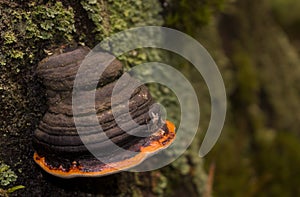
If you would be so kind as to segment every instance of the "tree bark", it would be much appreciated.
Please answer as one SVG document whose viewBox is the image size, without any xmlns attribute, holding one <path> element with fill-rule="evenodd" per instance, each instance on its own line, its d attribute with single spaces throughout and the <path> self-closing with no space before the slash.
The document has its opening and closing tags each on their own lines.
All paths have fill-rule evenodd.
<svg viewBox="0 0 300 197">
<path fill-rule="evenodd" d="M 140 0 L 136 1 L 106 0 L 90 1 L 32 1 L 28 2 L 20 1 L 14 2 L 3 0 L 0 3 L 1 20 L 0 25 L 1 40 L 0 59 L 1 68 L 0 72 L 1 112 L 0 140 L 1 148 L 0 158 L 1 162 L 8 164 L 18 177 L 16 181 L 7 186 L 1 186 L 4 190 L 17 185 L 22 185 L 26 188 L 15 191 L 10 195 L 23 196 L 166 196 L 174 196 L 188 194 L 192 196 L 202 195 L 205 190 L 206 175 L 203 169 L 202 161 L 197 155 L 198 141 L 193 146 L 192 155 L 188 152 L 173 164 L 161 169 L 149 172 L 137 173 L 124 172 L 100 178 L 88 178 L 62 179 L 48 174 L 35 164 L 33 160 L 33 149 L 31 141 L 32 135 L 47 108 L 45 96 L 45 89 L 36 74 L 36 69 L 38 62 L 58 48 L 67 45 L 85 44 L 91 48 L 105 37 L 115 32 L 138 25 L 163 25 L 163 19 L 160 13 L 162 9 L 161 3 L 155 0 L 144 2 Z M 133 63 L 139 59 L 135 60 L 127 59 L 129 63 Z"/>
</svg>

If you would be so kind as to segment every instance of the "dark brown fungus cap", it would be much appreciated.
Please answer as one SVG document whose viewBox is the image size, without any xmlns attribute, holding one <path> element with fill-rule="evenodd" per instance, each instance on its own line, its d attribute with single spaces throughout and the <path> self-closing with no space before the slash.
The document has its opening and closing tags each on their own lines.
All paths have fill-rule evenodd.
<svg viewBox="0 0 300 197">
<path fill-rule="evenodd" d="M 77 132 L 74 121 L 72 109 L 72 91 L 74 82 L 79 66 L 83 60 L 90 51 L 87 47 L 80 47 L 75 50 L 60 54 L 51 56 L 42 60 L 38 66 L 37 71 L 47 89 L 47 95 L 49 108 L 40 123 L 38 127 L 34 132 L 33 143 L 35 149 L 34 158 L 36 163 L 49 173 L 62 178 L 70 178 L 82 176 L 102 176 L 118 172 L 135 166 L 139 164 L 147 158 L 170 145 L 173 141 L 175 137 L 175 127 L 171 122 L 167 121 L 162 124 L 154 123 L 155 131 L 150 131 L 146 124 L 151 120 L 149 113 L 150 107 L 154 102 L 147 88 L 143 85 L 138 87 L 133 93 L 129 101 L 129 111 L 133 120 L 140 125 L 145 126 L 136 128 L 125 122 L 126 128 L 130 128 L 130 133 L 123 131 L 117 124 L 112 114 L 111 103 L 112 91 L 118 79 L 123 73 L 123 66 L 118 60 L 114 60 L 106 69 L 100 78 L 97 82 L 97 88 L 95 92 L 95 102 L 96 114 L 103 131 L 100 135 L 96 125 L 86 125 L 83 121 L 81 126 L 87 128 L 88 132 L 84 134 L 91 140 L 89 142 L 94 150 L 111 150 L 108 152 L 102 151 L 100 157 L 106 158 L 107 163 L 103 163 L 92 155 L 82 142 Z M 125 108 L 124 93 L 130 89 L 132 84 L 129 80 L 133 80 L 129 75 L 125 74 L 128 82 L 113 95 L 118 106 L 114 106 L 119 116 L 126 112 Z M 112 148 L 108 140 L 125 149 L 136 152 L 136 154 L 129 156 L 123 155 L 122 151 Z M 92 109 L 84 108 L 81 115 L 84 119 L 88 120 L 92 115 Z M 138 137 L 133 134 L 138 134 L 143 132 L 151 132 L 149 137 Z M 87 83 L 84 91 L 91 91 Z M 108 54 L 104 52 L 100 53 L 104 56 Z M 85 97 L 79 93 L 79 97 Z"/>
</svg>

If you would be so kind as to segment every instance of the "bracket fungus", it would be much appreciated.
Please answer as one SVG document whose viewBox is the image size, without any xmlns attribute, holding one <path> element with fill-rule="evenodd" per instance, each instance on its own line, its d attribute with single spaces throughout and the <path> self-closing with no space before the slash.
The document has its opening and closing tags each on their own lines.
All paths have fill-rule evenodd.
<svg viewBox="0 0 300 197">
<path fill-rule="evenodd" d="M 96 126 L 92 125 L 84 125 L 86 129 L 84 135 L 90 140 L 95 150 L 102 150 L 100 154 L 96 156 L 85 146 L 89 141 L 84 143 L 77 130 L 72 109 L 72 92 L 75 78 L 78 70 L 82 62 L 89 53 L 90 49 L 86 47 L 79 47 L 76 49 L 60 54 L 56 54 L 46 58 L 40 62 L 37 68 L 37 73 L 43 80 L 46 90 L 48 109 L 34 133 L 33 138 L 33 145 L 35 149 L 34 158 L 35 162 L 44 170 L 49 173 L 58 177 L 67 178 L 91 176 L 103 176 L 119 172 L 141 164 L 144 160 L 169 146 L 174 141 L 175 135 L 175 127 L 171 122 L 161 120 L 160 109 L 154 109 L 154 112 L 149 112 L 151 106 L 155 103 L 146 86 L 142 85 L 135 89 L 128 102 L 124 95 L 131 83 L 123 84 L 123 88 L 118 89 L 116 94 L 112 94 L 117 81 L 122 75 L 126 75 L 131 80 L 131 75 L 123 72 L 123 67 L 120 61 L 116 60 L 110 63 L 98 80 L 95 92 L 95 109 L 98 122 L 101 126 L 102 130 L 98 131 Z M 111 104 L 112 96 L 119 103 L 115 110 L 120 114 L 124 113 L 124 103 L 129 103 L 129 112 L 131 117 L 136 123 L 143 127 L 132 127 L 129 132 L 124 131 L 117 123 L 113 114 Z M 125 151 L 121 151 L 116 147 L 133 152 L 132 156 L 124 155 Z M 86 112 L 81 115 L 84 118 L 89 118 L 94 114 Z M 143 132 L 148 134 L 146 136 L 135 135 Z M 101 52 L 104 55 L 109 53 Z M 155 113 L 155 117 L 150 116 Z M 130 129 L 130 124 L 126 126 Z M 88 88 L 84 91 L 89 91 Z"/>
</svg>

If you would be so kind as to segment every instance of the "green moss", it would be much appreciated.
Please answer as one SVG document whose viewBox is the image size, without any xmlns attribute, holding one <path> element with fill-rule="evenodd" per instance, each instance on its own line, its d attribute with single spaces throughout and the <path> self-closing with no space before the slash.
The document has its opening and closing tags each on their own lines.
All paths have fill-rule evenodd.
<svg viewBox="0 0 300 197">
<path fill-rule="evenodd" d="M 110 25 L 111 29 L 110 32 L 113 33 L 118 32 L 122 30 L 137 26 L 158 25 L 158 26 L 164 24 L 160 13 L 162 9 L 158 1 L 153 0 L 149 1 L 137 1 L 133 0 L 125 1 L 120 1 L 108 0 L 108 5 L 109 5 L 108 9 Z M 136 65 L 146 62 L 152 61 L 156 61 L 161 59 L 161 52 L 158 50 L 137 49 L 124 55 L 118 58 L 125 62 L 126 66 L 130 67 Z"/>
<path fill-rule="evenodd" d="M 109 19 L 111 22 L 111 28 L 112 32 L 116 32 L 121 30 L 135 26 L 156 25 L 162 25 L 162 19 L 160 15 L 161 7 L 158 1 L 143 1 L 139 0 L 137 1 L 133 0 L 125 1 L 120 1 L 108 0 L 109 8 L 108 6 L 108 11 L 110 14 Z"/>
<path fill-rule="evenodd" d="M 68 7 L 64 7 L 62 3 L 58 1 L 55 3 L 49 3 L 45 5 L 38 5 L 34 3 L 27 4 L 27 7 L 15 7 L 3 6 L 2 14 L 0 19 L 1 37 L 4 41 L 3 45 L 0 50 L 1 58 L 1 65 L 10 64 L 11 59 L 20 59 L 28 58 L 33 59 L 34 55 L 37 51 L 35 43 L 44 40 L 49 40 L 55 37 L 57 41 L 70 41 L 75 30 L 74 21 L 74 14 L 72 8 Z"/>
<path fill-rule="evenodd" d="M 158 196 L 163 196 L 166 189 L 168 185 L 168 181 L 167 177 L 166 177 L 161 173 L 159 171 L 156 171 L 152 172 L 152 180 L 153 178 L 152 182 L 153 186 L 152 189 L 153 193 L 157 195 Z"/>
<path fill-rule="evenodd" d="M 8 32 L 10 31 L 6 32 L 5 32 L 3 36 L 4 42 L 4 44 L 11 44 L 17 42 L 17 40 L 13 32 Z"/>
<path fill-rule="evenodd" d="M 53 38 L 53 36 L 57 34 L 62 36 L 68 40 L 72 40 L 72 34 L 75 30 L 74 21 L 74 15 L 72 7 L 66 8 L 59 1 L 54 4 L 43 5 L 39 6 L 34 6 L 28 21 L 26 25 L 30 29 L 36 29 L 37 26 L 39 30 L 34 32 L 30 31 L 29 37 L 36 37 L 42 39 L 49 39 Z"/>
<path fill-rule="evenodd" d="M 196 34 L 195 27 L 199 28 L 204 26 L 210 22 L 212 17 L 214 13 L 223 9 L 225 2 L 224 0 L 181 0 L 177 1 L 171 0 L 165 0 L 165 4 L 167 13 L 165 19 L 168 26 L 176 27 L 178 29 L 192 35 Z"/>
<path fill-rule="evenodd" d="M 144 2 L 140 0 L 136 1 L 132 0 L 127 1 L 115 0 L 109 0 L 105 1 L 99 0 L 100 1 L 92 0 L 82 0 L 80 3 L 84 9 L 87 13 L 89 18 L 95 26 L 93 32 L 97 41 L 100 41 L 104 38 L 109 35 L 135 26 L 154 25 L 162 25 L 162 19 L 159 14 L 161 8 L 159 2 L 154 0 Z"/>
<path fill-rule="evenodd" d="M 7 3 L 0 2 L 1 13 L 0 24 L 1 33 L 0 38 L 3 41 L 0 50 L 0 85 L 2 88 L 1 93 L 2 97 L 0 102 L 1 106 L 6 106 L 0 118 L 6 120 L 0 126 L 0 132 L 10 132 L 17 133 L 24 128 L 28 127 L 28 123 L 32 121 L 28 114 L 33 112 L 29 112 L 30 99 L 27 94 L 33 94 L 30 92 L 23 92 L 28 88 L 22 79 L 24 79 L 24 75 L 31 71 L 44 53 L 43 49 L 50 48 L 54 45 L 60 45 L 71 41 L 75 32 L 73 8 L 69 7 L 65 7 L 60 1 L 56 2 L 49 2 L 45 4 L 40 4 L 33 2 L 20 5 L 12 3 Z M 27 82 L 32 80 L 33 76 L 26 76 Z"/>
<path fill-rule="evenodd" d="M 104 20 L 107 20 L 107 18 L 103 19 L 105 18 L 101 15 L 105 15 L 105 11 L 104 8 L 105 6 L 103 2 L 102 1 L 92 0 L 82 0 L 80 2 L 82 6 L 87 13 L 89 18 L 93 23 L 95 26 L 94 30 L 90 33 L 96 34 L 95 39 L 98 41 L 102 40 L 104 37 L 108 36 L 109 28 L 110 27 L 106 26 Z M 102 2 L 102 6 L 101 4 Z"/>
<path fill-rule="evenodd" d="M 2 186 L 6 186 L 16 181 L 17 179 L 17 175 L 9 168 L 11 167 L 5 164 L 0 162 L 0 185 Z"/>
<path fill-rule="evenodd" d="M 140 26 L 153 25 L 163 25 L 163 20 L 160 14 L 162 10 L 159 2 L 155 0 L 148 1 L 134 0 L 125 1 L 119 0 L 109 0 L 105 1 L 99 0 L 100 1 L 90 0 L 82 0 L 80 3 L 86 12 L 89 18 L 93 23 L 95 27 L 91 33 L 95 35 L 94 37 L 97 42 L 99 42 L 110 35 L 132 27 Z M 122 56 L 118 58 L 123 61 L 129 67 L 140 64 L 147 61 L 152 60 L 160 53 L 154 50 L 148 51 L 144 49 L 137 49 Z"/>
</svg>

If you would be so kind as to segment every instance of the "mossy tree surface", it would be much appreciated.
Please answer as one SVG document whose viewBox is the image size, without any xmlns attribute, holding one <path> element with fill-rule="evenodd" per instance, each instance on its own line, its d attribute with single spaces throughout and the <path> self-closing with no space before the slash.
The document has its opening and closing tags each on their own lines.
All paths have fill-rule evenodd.
<svg viewBox="0 0 300 197">
<path fill-rule="evenodd" d="M 0 11 L 1 15 L 0 24 L 1 45 L 0 54 L 0 87 L 1 97 L 0 106 L 1 110 L 0 141 L 1 147 L 0 160 L 8 164 L 19 178 L 9 186 L 20 185 L 26 186 L 22 191 L 15 191 L 13 195 L 38 196 L 42 195 L 57 196 L 84 196 L 88 195 L 129 196 L 151 196 L 174 195 L 187 192 L 195 196 L 201 195 L 204 190 L 205 174 L 202 168 L 202 159 L 195 159 L 191 154 L 187 153 L 181 158 L 180 165 L 176 164 L 156 171 L 141 173 L 121 173 L 101 178 L 81 178 L 69 180 L 60 179 L 49 175 L 41 170 L 32 160 L 33 150 L 31 143 L 31 136 L 47 107 L 44 88 L 35 73 L 36 66 L 40 60 L 62 47 L 83 44 L 92 47 L 104 38 L 115 32 L 135 26 L 152 25 L 162 25 L 164 21 L 160 14 L 162 10 L 161 3 L 155 0 L 148 1 L 134 0 L 126 1 L 116 0 L 46 1 L 0 1 Z M 159 57 L 158 52 L 137 51 L 133 55 L 122 59 L 129 65 L 137 64 L 151 57 Z M 197 149 L 192 151 L 196 153 Z"/>
</svg>

